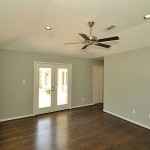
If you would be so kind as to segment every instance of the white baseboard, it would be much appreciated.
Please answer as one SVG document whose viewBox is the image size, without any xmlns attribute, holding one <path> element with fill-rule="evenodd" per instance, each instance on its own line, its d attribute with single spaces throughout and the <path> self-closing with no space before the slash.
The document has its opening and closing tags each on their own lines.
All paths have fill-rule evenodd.
<svg viewBox="0 0 150 150">
<path fill-rule="evenodd" d="M 0 122 L 8 121 L 18 119 L 25 118 L 33 116 L 36 116 L 33 114 L 29 114 L 31 115 L 27 115 L 15 117 L 3 119 L 0 119 Z M 94 104 L 85 104 L 87 105 L 82 105 L 69 108 L 71 109 L 78 108 L 92 105 Z"/>
<path fill-rule="evenodd" d="M 71 109 L 83 107 L 92 105 L 94 104 L 85 104 L 87 105 L 83 105 L 71 107 Z"/>
<path fill-rule="evenodd" d="M 128 121 L 132 123 L 140 126 L 145 128 L 150 129 L 150 127 L 145 125 L 132 120 L 126 118 L 113 113 L 106 110 L 102 110 L 105 112 L 112 115 L 122 119 Z"/>
<path fill-rule="evenodd" d="M 31 115 L 27 115 L 15 117 L 3 119 L 0 119 L 0 122 L 8 121 L 18 119 L 29 117 L 34 116 L 33 114 L 29 114 Z"/>
</svg>

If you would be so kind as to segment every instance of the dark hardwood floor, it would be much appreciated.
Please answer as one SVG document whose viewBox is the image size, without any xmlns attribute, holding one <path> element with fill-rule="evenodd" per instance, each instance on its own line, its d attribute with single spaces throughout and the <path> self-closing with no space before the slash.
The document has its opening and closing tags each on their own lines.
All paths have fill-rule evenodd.
<svg viewBox="0 0 150 150">
<path fill-rule="evenodd" d="M 0 150 L 150 150 L 150 130 L 143 128 L 118 118 L 102 112 L 102 104 L 91 106 L 75 109 L 58 112 L 28 118 L 0 123 Z"/>
</svg>

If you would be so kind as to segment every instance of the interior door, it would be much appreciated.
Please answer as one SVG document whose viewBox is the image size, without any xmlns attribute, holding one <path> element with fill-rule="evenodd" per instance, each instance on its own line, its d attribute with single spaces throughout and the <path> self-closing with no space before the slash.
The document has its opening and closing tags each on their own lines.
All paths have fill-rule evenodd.
<svg viewBox="0 0 150 150">
<path fill-rule="evenodd" d="M 101 66 L 94 66 L 93 69 L 93 102 L 94 104 L 99 103 L 103 103 L 103 67 Z"/>
<path fill-rule="evenodd" d="M 35 76 L 34 91 L 34 113 L 35 115 L 40 114 L 42 114 L 60 110 L 69 109 L 71 104 L 71 65 L 66 65 L 68 64 L 62 65 L 62 64 L 42 63 L 35 63 L 35 71 L 34 78 Z"/>
</svg>

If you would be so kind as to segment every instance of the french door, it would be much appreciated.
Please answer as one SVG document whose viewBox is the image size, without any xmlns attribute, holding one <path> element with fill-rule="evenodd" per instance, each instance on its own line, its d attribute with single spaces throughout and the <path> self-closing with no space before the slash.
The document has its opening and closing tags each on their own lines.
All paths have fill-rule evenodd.
<svg viewBox="0 0 150 150">
<path fill-rule="evenodd" d="M 35 115 L 40 114 L 42 114 L 57 111 L 67 109 L 69 109 L 71 104 L 71 72 L 72 68 L 71 65 L 67 64 L 63 64 L 47 63 L 35 62 L 34 68 L 35 66 L 34 75 L 34 113 Z"/>
</svg>

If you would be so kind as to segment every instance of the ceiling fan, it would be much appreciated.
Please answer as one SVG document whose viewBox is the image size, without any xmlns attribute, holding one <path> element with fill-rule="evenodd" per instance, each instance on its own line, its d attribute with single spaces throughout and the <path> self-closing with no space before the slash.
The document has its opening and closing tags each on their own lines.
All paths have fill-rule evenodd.
<svg viewBox="0 0 150 150">
<path fill-rule="evenodd" d="M 92 36 L 92 27 L 94 24 L 94 22 L 88 22 L 87 24 L 90 28 L 90 36 L 88 36 L 85 34 L 79 33 L 79 35 L 83 38 L 84 38 L 85 41 L 84 42 L 74 43 L 63 43 L 66 44 L 81 44 L 79 43 L 85 44 L 84 48 L 83 46 L 82 49 L 86 49 L 89 45 L 94 45 L 103 47 L 108 48 L 112 47 L 109 45 L 107 45 L 100 42 L 112 41 L 115 40 L 119 40 L 119 37 L 117 36 L 100 39 L 96 39 L 98 38 L 94 36 Z"/>
</svg>

